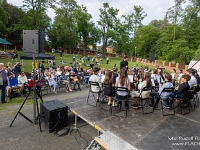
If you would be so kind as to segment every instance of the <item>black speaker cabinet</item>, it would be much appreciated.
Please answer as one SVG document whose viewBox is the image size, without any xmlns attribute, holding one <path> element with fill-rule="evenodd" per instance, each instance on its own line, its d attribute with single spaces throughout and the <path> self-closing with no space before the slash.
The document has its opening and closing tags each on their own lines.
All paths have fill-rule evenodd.
<svg viewBox="0 0 200 150">
<path fill-rule="evenodd" d="M 49 133 L 61 128 L 66 127 L 68 123 L 68 106 L 67 106 L 63 103 L 57 100 L 51 100 L 53 101 L 42 102 L 40 105 L 40 112 L 44 122 L 45 126 L 49 131 Z"/>
<path fill-rule="evenodd" d="M 35 30 L 23 30 L 23 51 L 26 53 L 43 53 L 44 55 L 44 33 L 43 31 Z"/>
</svg>

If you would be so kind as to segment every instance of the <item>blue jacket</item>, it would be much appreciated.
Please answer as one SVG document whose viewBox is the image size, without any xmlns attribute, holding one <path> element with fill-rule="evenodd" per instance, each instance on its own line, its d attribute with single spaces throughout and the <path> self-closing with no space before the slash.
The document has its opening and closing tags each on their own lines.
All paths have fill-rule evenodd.
<svg viewBox="0 0 200 150">
<path fill-rule="evenodd" d="M 9 78 L 9 85 L 10 87 L 14 86 L 18 86 L 18 81 L 16 77 L 13 77 L 13 79 Z"/>
<path fill-rule="evenodd" d="M 159 88 L 159 94 L 160 96 L 163 100 L 166 100 L 169 99 L 169 95 L 171 94 L 171 92 L 162 92 L 162 91 L 164 88 L 173 88 L 173 84 L 171 82 L 167 82 L 162 85 L 162 86 Z M 163 93 L 161 94 L 161 92 Z M 160 94 L 161 94 L 161 95 Z"/>
<path fill-rule="evenodd" d="M 69 79 L 68 78 L 67 76 L 60 76 L 59 81 L 62 82 L 65 80 Z"/>
</svg>

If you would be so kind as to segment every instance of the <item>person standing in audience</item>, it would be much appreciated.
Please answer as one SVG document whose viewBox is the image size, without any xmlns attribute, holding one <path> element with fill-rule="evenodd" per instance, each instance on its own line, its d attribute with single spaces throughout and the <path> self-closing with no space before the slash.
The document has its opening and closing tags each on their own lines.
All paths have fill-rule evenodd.
<svg viewBox="0 0 200 150">
<path fill-rule="evenodd" d="M 109 63 L 109 57 L 107 55 L 106 61 L 108 65 Z"/>
<path fill-rule="evenodd" d="M 124 67 L 122 67 L 122 69 L 120 71 L 119 77 L 116 78 L 116 81 L 115 86 L 117 87 L 121 87 L 128 88 L 128 91 L 130 91 L 130 81 L 128 77 L 127 69 Z M 129 93 L 121 91 L 117 91 L 116 96 L 119 97 L 117 96 L 121 97 L 125 97 L 129 96 Z M 126 106 L 127 107 L 129 107 L 127 103 Z"/>
<path fill-rule="evenodd" d="M 120 71 L 123 67 L 126 68 L 128 71 L 128 56 L 124 56 L 124 58 L 120 63 Z"/>
<path fill-rule="evenodd" d="M 2 63 L 0 63 L 0 83 L 1 97 L 1 103 L 6 103 L 5 99 L 6 93 L 6 88 L 8 84 L 8 80 L 6 72 L 3 68 L 4 68 L 4 64 Z"/>
</svg>

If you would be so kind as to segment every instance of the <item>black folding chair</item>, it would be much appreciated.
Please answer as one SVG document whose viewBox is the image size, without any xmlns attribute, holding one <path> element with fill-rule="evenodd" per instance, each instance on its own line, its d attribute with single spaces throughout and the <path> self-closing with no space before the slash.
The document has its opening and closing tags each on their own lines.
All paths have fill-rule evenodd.
<svg viewBox="0 0 200 150">
<path fill-rule="evenodd" d="M 128 104 L 129 98 L 128 88 L 122 87 L 116 87 L 115 89 L 116 95 L 113 97 L 113 100 L 117 101 L 119 109 L 122 111 L 125 111 L 125 117 L 127 117 L 127 111 L 129 108 Z M 122 96 L 117 94 L 119 92 L 124 92 L 128 94 L 124 96 Z M 110 107 L 110 110 L 112 116 L 112 107 Z M 125 109 L 122 109 L 122 105 L 124 104 Z M 119 116 L 117 115 L 116 115 L 114 116 Z"/>
<path fill-rule="evenodd" d="M 174 111 L 172 114 L 167 113 L 167 114 L 164 113 L 164 109 L 165 109 L 163 105 L 163 101 L 164 101 L 166 100 L 162 99 L 161 95 L 165 92 L 172 93 L 174 90 L 174 88 L 164 88 L 160 94 L 159 96 L 161 101 L 161 107 L 163 116 L 175 115 L 174 100 L 174 98 L 172 104 L 173 107 L 172 108 Z"/>
<path fill-rule="evenodd" d="M 102 100 L 103 98 L 102 103 L 107 103 L 108 101 L 108 97 L 113 97 L 114 93 L 114 88 L 113 90 L 112 84 L 104 84 L 103 82 L 103 87 L 102 92 L 103 90 L 102 96 Z M 107 109 L 101 107 L 101 103 L 100 101 L 99 106 L 100 108 L 107 111 Z M 109 105 L 109 111 L 111 111 L 112 103 Z"/>
<path fill-rule="evenodd" d="M 191 103 L 191 107 L 192 111 L 199 105 L 199 99 L 198 92 L 198 88 L 199 87 L 195 86 L 190 90 L 192 95 Z"/>
<path fill-rule="evenodd" d="M 144 112 L 144 108 L 145 106 L 149 107 L 149 103 L 152 97 L 150 96 L 146 98 L 143 98 L 142 96 L 142 92 L 148 91 L 152 91 L 152 88 L 150 87 L 144 87 L 140 92 L 138 99 L 140 98 L 141 102 L 143 115 L 146 114 L 153 113 L 154 112 L 154 108 L 152 108 L 152 111 L 148 112 Z"/>
<path fill-rule="evenodd" d="M 176 98 L 179 102 L 176 108 L 179 107 L 180 107 L 181 111 L 181 114 L 184 115 L 189 114 L 191 110 L 191 104 L 192 94 L 189 87 L 185 87 L 187 88 L 183 88 L 180 93 L 177 97 L 178 98 Z M 186 96 L 184 97 L 178 96 L 182 93 L 186 93 Z M 183 112 L 183 108 L 187 108 L 188 107 L 188 111 L 184 113 Z M 188 104 L 188 106 L 184 106 L 186 105 L 184 104 Z"/>
<path fill-rule="evenodd" d="M 87 104 L 92 106 L 97 107 L 98 100 L 95 98 L 94 94 L 98 94 L 100 99 L 100 93 L 101 95 L 103 91 L 102 90 L 98 82 L 95 82 L 89 81 L 90 87 L 89 89 L 89 93 L 87 99 Z M 90 93 L 92 93 L 94 100 L 96 104 L 94 105 L 90 104 L 89 101 Z M 100 90 L 98 91 L 97 92 L 92 90 L 92 86 L 96 87 Z"/>
</svg>

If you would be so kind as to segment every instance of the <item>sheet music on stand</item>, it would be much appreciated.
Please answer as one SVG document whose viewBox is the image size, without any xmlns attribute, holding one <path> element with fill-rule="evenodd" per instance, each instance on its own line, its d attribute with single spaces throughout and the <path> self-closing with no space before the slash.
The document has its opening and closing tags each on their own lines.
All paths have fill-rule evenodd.
<svg viewBox="0 0 200 150">
<path fill-rule="evenodd" d="M 128 77 L 131 83 L 133 82 L 133 75 L 128 75 Z"/>
</svg>

